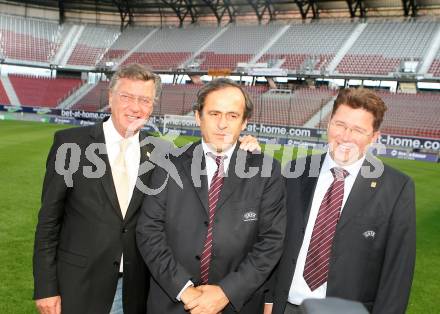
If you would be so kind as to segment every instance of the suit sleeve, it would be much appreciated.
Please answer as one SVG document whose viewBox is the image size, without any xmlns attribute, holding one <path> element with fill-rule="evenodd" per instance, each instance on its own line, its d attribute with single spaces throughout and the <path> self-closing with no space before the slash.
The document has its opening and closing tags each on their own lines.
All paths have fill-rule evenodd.
<svg viewBox="0 0 440 314">
<path fill-rule="evenodd" d="M 273 304 L 274 302 L 274 292 L 276 280 L 277 272 L 279 264 L 279 262 L 275 267 L 274 269 L 265 283 L 264 296 L 264 302 L 267 304 Z"/>
<path fill-rule="evenodd" d="M 175 260 L 171 249 L 167 243 L 165 228 L 165 222 L 168 186 L 170 182 L 164 188 L 158 195 L 146 195 L 143 202 L 137 224 L 137 244 L 140 252 L 152 275 L 173 301 L 177 302 L 176 297 L 188 281 L 192 279 L 191 276 L 182 265 Z M 160 187 L 167 179 L 167 172 L 161 168 L 156 166 L 150 178 L 150 184 L 154 190 Z"/>
<path fill-rule="evenodd" d="M 279 275 L 279 272 L 281 260 L 276 265 L 269 278 L 265 284 L 265 296 L 264 300 L 266 304 L 273 304 L 274 302 L 275 288 L 278 282 L 278 276 L 283 276 L 283 274 Z M 288 241 L 289 237 L 289 231 L 291 232 L 292 225 L 293 227 L 292 214 L 288 212 L 287 201 L 287 195 L 286 198 L 286 235 L 284 241 L 284 249 L 289 245 Z M 283 173 L 288 173 L 292 170 L 296 169 L 296 160 L 291 160 L 285 167 Z M 285 193 L 288 191 L 292 191 L 292 189 L 289 189 L 289 182 L 291 185 L 292 179 L 284 179 Z"/>
<path fill-rule="evenodd" d="M 64 200 L 66 196 L 67 187 L 64 181 L 64 177 L 56 173 L 55 166 L 56 155 L 58 148 L 61 144 L 59 133 L 55 133 L 54 142 L 49 153 L 46 164 L 46 171 L 43 186 L 41 203 L 35 235 L 33 262 L 34 286 L 34 299 L 39 299 L 59 295 L 56 266 L 56 254 L 59 238 L 60 229 L 64 212 Z"/>
<path fill-rule="evenodd" d="M 279 260 L 282 253 L 286 224 L 285 191 L 284 181 L 280 174 L 280 170 L 278 162 L 274 161 L 275 166 L 271 178 L 267 180 L 262 197 L 260 210 L 261 214 L 259 222 L 259 228 L 255 243 L 246 257 L 240 264 L 235 272 L 232 272 L 222 279 L 219 284 L 228 298 L 230 302 L 238 313 L 244 304 L 260 286 L 262 286 L 268 278 Z"/>
<path fill-rule="evenodd" d="M 412 281 L 415 262 L 416 233 L 415 220 L 415 196 L 414 185 L 411 179 L 408 178 L 402 189 L 395 205 L 391 219 L 385 255 L 378 289 L 372 313 L 377 314 L 381 313 L 398 314 L 405 313 L 409 297 Z"/>
</svg>

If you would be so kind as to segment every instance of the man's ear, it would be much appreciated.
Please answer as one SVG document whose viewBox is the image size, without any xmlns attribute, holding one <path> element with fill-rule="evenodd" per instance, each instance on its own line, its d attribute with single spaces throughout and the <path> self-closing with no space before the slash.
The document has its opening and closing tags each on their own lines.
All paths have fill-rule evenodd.
<svg viewBox="0 0 440 314">
<path fill-rule="evenodd" d="M 379 130 L 374 132 L 373 131 L 373 136 L 371 140 L 370 144 L 372 144 L 376 142 L 380 135 L 381 134 Z"/>
<path fill-rule="evenodd" d="M 195 113 L 195 117 L 197 125 L 200 127 L 201 121 L 201 119 L 200 114 L 198 110 L 196 110 Z"/>
<path fill-rule="evenodd" d="M 247 121 L 248 123 L 247 119 L 244 119 L 243 123 L 242 121 L 242 129 L 240 130 L 244 131 L 245 130 L 247 126 Z"/>
<path fill-rule="evenodd" d="M 111 90 L 109 90 L 108 95 L 108 102 L 110 109 L 112 106 L 112 94 Z"/>
</svg>

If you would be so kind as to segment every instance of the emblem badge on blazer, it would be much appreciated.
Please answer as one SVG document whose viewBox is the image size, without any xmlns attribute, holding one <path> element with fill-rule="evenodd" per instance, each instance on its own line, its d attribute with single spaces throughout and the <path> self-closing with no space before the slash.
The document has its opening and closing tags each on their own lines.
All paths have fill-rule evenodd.
<svg viewBox="0 0 440 314">
<path fill-rule="evenodd" d="M 375 237 L 375 231 L 371 230 L 367 230 L 369 231 L 365 231 L 363 234 L 363 236 L 367 239 L 369 238 L 374 239 Z"/>
<path fill-rule="evenodd" d="M 249 211 L 245 213 L 244 213 L 243 217 L 243 221 L 246 222 L 250 221 L 254 221 L 258 220 L 257 213 L 256 213 L 253 211 Z"/>
</svg>

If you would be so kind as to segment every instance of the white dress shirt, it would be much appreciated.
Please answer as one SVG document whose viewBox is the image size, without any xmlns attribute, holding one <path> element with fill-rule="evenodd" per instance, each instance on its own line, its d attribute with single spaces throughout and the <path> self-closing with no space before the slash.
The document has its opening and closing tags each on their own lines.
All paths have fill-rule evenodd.
<svg viewBox="0 0 440 314">
<path fill-rule="evenodd" d="M 237 144 L 235 144 L 220 154 L 213 150 L 212 150 L 210 146 L 205 143 L 202 138 L 202 148 L 204 153 L 208 183 L 208 191 L 211 184 L 214 174 L 217 169 L 217 165 L 214 158 L 213 158 L 208 154 L 218 155 L 222 155 L 226 157 L 223 162 L 225 175 L 226 173 L 227 175 L 232 155 Z M 194 285 L 192 281 L 188 281 L 185 285 L 180 291 L 176 298 L 179 301 L 181 301 L 181 295 L 185 289 L 189 287 Z"/>
<path fill-rule="evenodd" d="M 326 297 L 327 281 L 322 285 L 313 291 L 311 291 L 304 278 L 303 275 L 307 254 L 314 226 L 322 201 L 327 191 L 334 179 L 330 169 L 334 167 L 341 167 L 350 173 L 345 179 L 343 201 L 341 210 L 342 211 L 358 174 L 365 159 L 365 156 L 351 165 L 345 166 L 339 166 L 332 158 L 329 152 L 327 152 L 318 179 L 306 228 L 302 245 L 297 260 L 293 278 L 289 292 L 288 298 L 288 302 L 296 305 L 300 305 L 304 299 L 311 298 L 316 298 L 320 299 Z"/>
<path fill-rule="evenodd" d="M 129 180 L 129 187 L 128 202 L 130 202 L 137 179 L 140 161 L 140 155 L 139 132 L 138 132 L 127 139 L 129 143 L 126 152 L 125 157 Z M 111 169 L 112 168 L 120 151 L 120 143 L 123 138 L 118 132 L 115 127 L 111 118 L 111 116 L 108 120 L 103 123 L 103 127 L 106 149 Z M 120 272 L 123 272 L 123 257 L 122 255 L 120 265 Z"/>
<path fill-rule="evenodd" d="M 224 168 L 225 173 L 227 174 L 232 155 L 234 151 L 236 144 L 232 146 L 225 151 L 220 154 L 212 150 L 209 145 L 207 145 L 202 139 L 202 146 L 204 154 L 206 166 L 207 175 L 208 183 L 208 187 L 210 187 L 211 183 L 212 180 L 216 170 L 217 170 L 217 165 L 214 158 L 213 158 L 208 154 L 212 154 L 216 156 L 221 155 L 226 157 L 223 162 Z"/>
</svg>

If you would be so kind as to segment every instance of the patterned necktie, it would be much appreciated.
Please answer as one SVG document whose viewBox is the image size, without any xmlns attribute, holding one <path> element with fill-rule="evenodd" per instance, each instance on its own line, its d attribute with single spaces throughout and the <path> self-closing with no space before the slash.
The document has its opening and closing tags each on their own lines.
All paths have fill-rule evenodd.
<svg viewBox="0 0 440 314">
<path fill-rule="evenodd" d="M 224 160 L 225 156 L 217 156 L 209 154 L 210 157 L 214 158 L 217 165 L 217 170 L 216 170 L 212 179 L 208 194 L 209 212 L 209 221 L 208 228 L 203 251 L 200 260 L 201 282 L 203 285 L 208 283 L 209 268 L 211 259 L 212 244 L 213 236 L 213 225 L 216 207 L 220 194 L 223 185 L 224 177 Z"/>
<path fill-rule="evenodd" d="M 120 150 L 118 155 L 112 168 L 113 179 L 122 215 L 124 218 L 127 211 L 128 206 L 129 184 L 129 180 L 128 171 L 125 158 L 126 152 L 129 142 L 126 138 L 120 141 Z"/>
<path fill-rule="evenodd" d="M 313 291 L 327 281 L 331 249 L 336 228 L 340 215 L 344 193 L 344 179 L 349 174 L 345 169 L 335 167 L 331 169 L 334 179 L 327 191 L 320 206 L 313 230 L 311 240 L 309 246 L 304 269 L 303 276 L 311 291 Z"/>
</svg>

